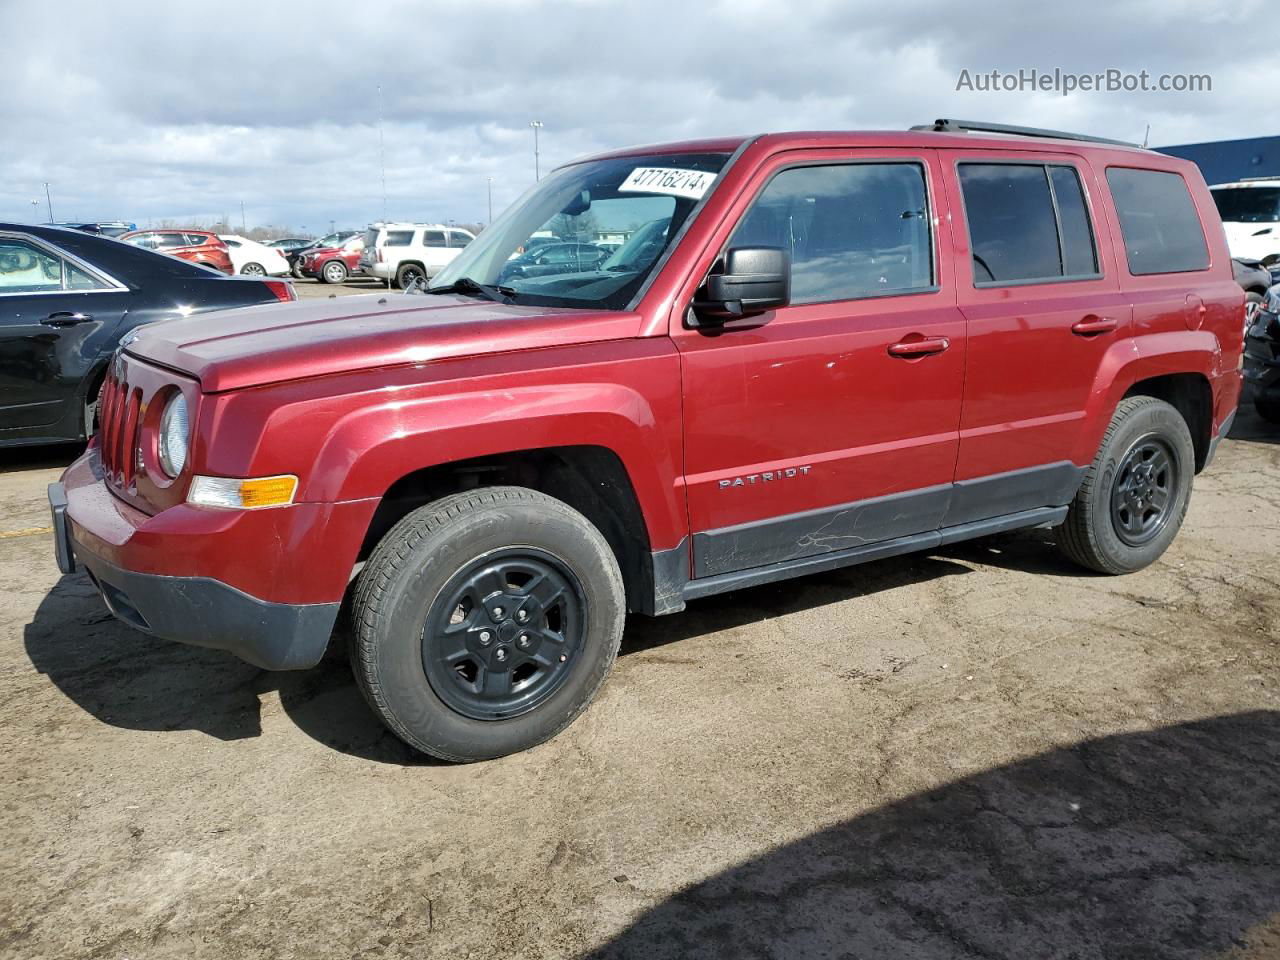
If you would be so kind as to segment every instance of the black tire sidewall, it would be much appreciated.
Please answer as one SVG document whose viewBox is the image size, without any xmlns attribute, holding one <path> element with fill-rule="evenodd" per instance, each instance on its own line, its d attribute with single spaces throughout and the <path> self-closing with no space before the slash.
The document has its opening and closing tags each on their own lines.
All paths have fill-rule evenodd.
<svg viewBox="0 0 1280 960">
<path fill-rule="evenodd" d="M 1134 572 L 1151 564 L 1163 554 L 1179 531 L 1189 504 L 1195 469 L 1194 445 L 1185 421 L 1176 409 L 1160 400 L 1145 404 L 1125 419 L 1100 452 L 1098 467 L 1098 479 L 1090 509 L 1090 526 L 1096 545 L 1108 565 L 1117 572 Z M 1148 436 L 1155 436 L 1165 441 L 1172 451 L 1176 461 L 1177 481 L 1170 515 L 1163 528 L 1150 542 L 1137 546 L 1125 543 L 1116 532 L 1111 513 L 1111 496 L 1116 475 L 1124 458 L 1135 443 Z"/>
<path fill-rule="evenodd" d="M 372 654 L 364 663 L 376 680 L 383 704 L 373 704 L 395 731 L 413 746 L 439 757 L 468 760 L 487 759 L 525 750 L 554 736 L 585 708 L 613 664 L 622 632 L 623 602 L 614 559 L 605 541 L 586 521 L 566 509 L 550 511 L 532 503 L 508 502 L 471 511 L 420 539 L 396 570 L 378 604 Z M 422 663 L 422 632 L 430 609 L 456 572 L 486 553 L 525 544 L 551 554 L 575 574 L 586 597 L 584 641 L 573 670 L 560 687 L 531 711 L 509 720 L 490 721 L 473 719 L 457 713 L 434 692 Z"/>
<path fill-rule="evenodd" d="M 413 276 L 420 276 L 426 279 L 426 271 L 415 265 L 411 264 L 402 266 L 396 271 L 396 283 L 398 287 L 404 288 Z"/>
<path fill-rule="evenodd" d="M 1254 401 L 1254 407 L 1258 416 L 1270 423 L 1280 424 L 1280 392 L 1274 389 L 1271 394 L 1257 397 Z"/>
</svg>

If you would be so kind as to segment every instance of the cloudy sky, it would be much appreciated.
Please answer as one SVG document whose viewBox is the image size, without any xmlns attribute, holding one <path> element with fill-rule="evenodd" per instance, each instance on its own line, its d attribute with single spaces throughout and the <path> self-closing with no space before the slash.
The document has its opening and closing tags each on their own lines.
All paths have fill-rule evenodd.
<svg viewBox="0 0 1280 960">
<path fill-rule="evenodd" d="M 225 213 L 238 223 L 243 202 L 248 225 L 279 224 L 315 232 L 383 218 L 378 89 L 381 85 L 387 216 L 394 219 L 484 221 L 487 214 L 486 178 L 492 177 L 495 214 L 534 180 L 532 119 L 540 119 L 543 170 L 586 153 L 630 143 L 787 129 L 900 128 L 940 116 L 989 119 L 1141 140 L 1149 123 L 1153 145 L 1276 134 L 1269 96 L 1280 78 L 1267 9 L 1259 1 L 1214 5 L 1186 0 L 1035 5 L 1019 2 L 703 0 L 607 2 L 588 0 L 306 0 L 290 3 L 224 1 L 198 12 L 190 4 L 136 0 L 0 0 L 0 58 L 6 80 L 0 102 L 0 220 L 45 219 L 44 182 L 49 181 L 55 219 L 207 220 Z M 1084 74 L 1107 70 L 1210 74 L 1212 93 L 995 93 L 956 91 L 959 74 L 1024 69 Z"/>
</svg>

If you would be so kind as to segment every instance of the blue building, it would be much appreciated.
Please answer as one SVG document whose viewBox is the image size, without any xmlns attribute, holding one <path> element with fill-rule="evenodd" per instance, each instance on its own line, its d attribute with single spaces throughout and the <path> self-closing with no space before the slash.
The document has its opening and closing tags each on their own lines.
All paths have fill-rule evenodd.
<svg viewBox="0 0 1280 960">
<path fill-rule="evenodd" d="M 1198 165 L 1207 183 L 1212 184 L 1236 181 L 1244 178 L 1280 176 L 1280 135 L 1245 139 L 1159 147 L 1154 149 L 1164 153 L 1193 161 Z"/>
</svg>

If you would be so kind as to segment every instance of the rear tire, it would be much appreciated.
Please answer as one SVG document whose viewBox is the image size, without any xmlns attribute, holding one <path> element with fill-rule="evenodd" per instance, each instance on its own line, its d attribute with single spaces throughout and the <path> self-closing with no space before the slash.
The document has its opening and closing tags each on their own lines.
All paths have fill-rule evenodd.
<svg viewBox="0 0 1280 960">
<path fill-rule="evenodd" d="M 98 428 L 98 415 L 100 407 L 100 399 L 102 387 L 105 380 L 105 375 L 102 380 L 91 386 L 83 406 L 84 438 L 86 442 L 92 439 Z"/>
<path fill-rule="evenodd" d="M 419 278 L 426 280 L 426 270 L 417 264 L 405 264 L 398 269 L 395 276 L 395 283 L 398 288 L 403 289 L 415 280 Z"/>
<path fill-rule="evenodd" d="M 1180 529 L 1190 498 L 1195 467 L 1194 445 L 1186 422 L 1176 408 L 1157 398 L 1141 396 L 1122 399 L 1104 436 L 1101 446 L 1070 507 L 1066 521 L 1056 530 L 1057 543 L 1071 559 L 1082 566 L 1101 573 L 1120 574 L 1133 572 L 1150 565 L 1163 554 Z"/>
<path fill-rule="evenodd" d="M 449 496 L 415 510 L 398 522 L 376 546 L 357 582 L 353 606 L 352 669 L 366 700 L 391 731 L 415 749 L 447 761 L 470 762 L 508 755 L 546 741 L 567 727 L 593 698 L 613 664 L 621 639 L 625 607 L 623 586 L 616 559 L 600 532 L 582 515 L 558 500 L 524 487 L 489 487 Z"/>
<path fill-rule="evenodd" d="M 247 263 L 239 271 L 241 275 L 257 277 L 262 277 L 266 276 L 266 271 L 264 267 L 257 263 Z"/>
<path fill-rule="evenodd" d="M 1246 291 L 1246 302 L 1245 325 L 1246 335 L 1249 328 L 1252 324 L 1265 303 L 1265 299 L 1263 295 L 1254 291 Z"/>
<path fill-rule="evenodd" d="M 1271 423 L 1280 423 L 1280 397 L 1265 396 L 1255 399 L 1254 404 L 1255 410 L 1261 418 Z"/>
</svg>

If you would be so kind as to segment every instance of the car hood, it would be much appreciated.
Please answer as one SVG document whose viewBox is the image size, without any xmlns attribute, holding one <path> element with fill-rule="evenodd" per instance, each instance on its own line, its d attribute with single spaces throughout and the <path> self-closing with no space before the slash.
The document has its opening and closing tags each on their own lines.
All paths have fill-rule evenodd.
<svg viewBox="0 0 1280 960">
<path fill-rule="evenodd" d="M 635 313 L 508 305 L 454 295 L 369 295 L 265 305 L 174 319 L 140 327 L 125 348 L 129 354 L 195 377 L 206 392 L 217 392 L 376 367 L 419 364 L 454 358 L 629 338 L 638 335 L 641 317 Z"/>
</svg>

